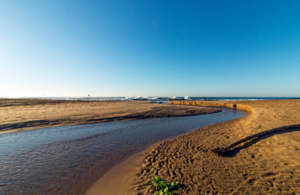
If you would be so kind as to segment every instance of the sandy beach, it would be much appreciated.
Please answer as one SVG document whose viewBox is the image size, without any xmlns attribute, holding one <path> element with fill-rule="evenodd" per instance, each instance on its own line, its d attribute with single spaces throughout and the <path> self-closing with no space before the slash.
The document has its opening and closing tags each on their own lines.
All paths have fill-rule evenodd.
<svg viewBox="0 0 300 195">
<path fill-rule="evenodd" d="M 151 145 L 167 138 L 185 133 L 197 127 L 192 120 L 187 125 L 183 124 L 191 118 L 211 118 L 212 113 L 222 111 L 218 109 L 180 105 L 168 105 L 145 102 L 131 101 L 124 102 L 110 101 L 105 102 L 85 101 L 26 100 L 2 100 L 0 109 L 2 130 L 1 139 L 1 170 L 0 174 L 4 187 L 0 189 L 0 194 L 83 194 L 100 178 L 109 170 L 134 154 L 144 150 Z M 10 129 L 23 132 L 10 133 Z M 33 131 L 21 131 L 25 129 L 37 129 Z M 178 117 L 178 116 L 200 115 L 189 117 Z M 226 115 L 223 112 L 215 114 Z M 174 128 L 168 128 L 172 123 Z"/>
<path fill-rule="evenodd" d="M 300 195 L 300 26 L 300 1 L 211 1 L 134 1 L 130 0 L 120 1 L 99 0 L 85 1 L 72 1 L 2 0 L 0 4 L 0 156 L 0 195 L 190 195 L 251 195 L 255 194 L 286 195 Z"/>
<path fill-rule="evenodd" d="M 186 185 L 182 191 L 178 191 L 174 194 L 298 194 L 300 190 L 300 119 L 300 100 L 265 100 L 263 101 L 199 102 L 186 101 L 168 102 L 173 104 L 224 107 L 236 108 L 250 112 L 247 116 L 209 126 L 158 144 L 118 166 L 109 172 L 94 185 L 87 193 L 88 195 L 97 194 L 139 194 L 143 195 L 155 193 L 151 187 L 151 181 L 155 175 L 159 175 L 168 182 L 175 181 L 181 181 Z M 211 151 L 217 148 L 224 148 L 248 136 L 276 128 L 282 130 L 240 143 L 222 156 Z M 116 185 L 120 182 L 124 185 Z"/>
<path fill-rule="evenodd" d="M 218 112 L 218 109 L 205 108 L 201 106 L 218 107 L 224 107 L 248 111 L 248 116 L 208 126 L 157 144 L 143 152 L 135 155 L 113 168 L 102 177 L 87 191 L 86 195 L 101 194 L 154 194 L 150 184 L 154 176 L 159 175 L 168 182 L 175 181 L 182 181 L 186 185 L 182 191 L 176 191 L 175 194 L 297 194 L 300 190 L 300 127 L 300 100 L 229 101 L 224 102 L 214 101 L 174 101 L 167 105 L 142 102 L 124 102 L 112 101 L 106 102 L 72 101 L 40 100 L 0 100 L 0 129 L 2 133 L 55 126 L 70 125 L 113 121 L 193 115 Z M 249 140 L 229 149 L 223 156 L 218 155 L 211 150 L 225 148 L 248 136 L 278 128 L 279 131 Z"/>
<path fill-rule="evenodd" d="M 0 133 L 5 133 L 15 131 L 27 130 L 47 127 L 67 125 L 73 125 L 104 122 L 131 120 L 154 118 L 158 118 L 195 115 L 219 112 L 220 110 L 215 109 L 186 106 L 159 104 L 146 102 L 118 101 L 84 101 L 52 100 L 30 99 L 0 99 Z"/>
</svg>

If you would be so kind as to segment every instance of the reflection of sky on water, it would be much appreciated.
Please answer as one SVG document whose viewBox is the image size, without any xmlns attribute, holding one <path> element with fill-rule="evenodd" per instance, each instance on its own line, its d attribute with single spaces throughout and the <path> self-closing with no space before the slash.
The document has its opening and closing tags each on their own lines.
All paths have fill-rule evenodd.
<svg viewBox="0 0 300 195">
<path fill-rule="evenodd" d="M 1 180 L 0 187 L 1 194 L 62 194 L 66 193 L 79 194 L 83 192 L 86 188 L 94 182 L 109 169 L 121 161 L 127 158 L 131 155 L 145 149 L 152 144 L 162 140 L 183 134 L 197 128 L 243 116 L 246 114 L 236 110 L 226 109 L 226 112 L 212 114 L 193 116 L 141 120 L 113 122 L 82 125 L 57 127 L 10 133 L 0 135 L 0 176 Z"/>
</svg>

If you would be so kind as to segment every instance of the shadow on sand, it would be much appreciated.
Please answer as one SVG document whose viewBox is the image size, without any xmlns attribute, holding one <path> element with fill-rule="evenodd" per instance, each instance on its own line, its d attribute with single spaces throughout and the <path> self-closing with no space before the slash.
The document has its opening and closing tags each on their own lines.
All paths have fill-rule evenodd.
<svg viewBox="0 0 300 195">
<path fill-rule="evenodd" d="M 245 149 L 262 140 L 270 137 L 274 135 L 276 135 L 288 133 L 296 131 L 300 131 L 300 128 L 295 128 L 297 129 L 291 129 L 283 131 L 280 131 L 265 135 L 261 137 L 257 138 L 255 138 L 252 140 L 239 147 L 233 149 L 227 152 L 222 156 L 226 157 L 235 157 L 241 150 Z"/>
</svg>

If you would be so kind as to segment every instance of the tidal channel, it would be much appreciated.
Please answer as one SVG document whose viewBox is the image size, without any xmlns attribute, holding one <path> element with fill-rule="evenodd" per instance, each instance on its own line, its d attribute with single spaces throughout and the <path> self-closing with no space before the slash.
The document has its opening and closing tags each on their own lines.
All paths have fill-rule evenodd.
<svg viewBox="0 0 300 195">
<path fill-rule="evenodd" d="M 178 117 L 124 121 L 68 126 L 53 127 L 34 130 L 0 134 L 0 194 L 5 194 L 9 195 L 14 194 L 24 195 L 33 194 L 55 194 L 53 195 L 68 194 L 73 195 L 85 193 L 87 189 L 110 169 L 132 155 L 142 151 L 151 145 L 164 140 L 186 133 L 198 128 L 202 128 L 209 125 L 241 117 L 246 115 L 246 113 L 238 110 L 222 108 L 223 112 L 202 115 Z"/>
</svg>

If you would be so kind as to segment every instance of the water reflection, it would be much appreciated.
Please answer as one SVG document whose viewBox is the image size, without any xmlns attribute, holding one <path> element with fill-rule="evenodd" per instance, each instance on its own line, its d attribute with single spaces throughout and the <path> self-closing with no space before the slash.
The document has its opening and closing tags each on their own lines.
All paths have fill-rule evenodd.
<svg viewBox="0 0 300 195">
<path fill-rule="evenodd" d="M 194 129 L 243 116 L 246 114 L 238 110 L 224 109 L 224 112 L 204 115 L 156 119 L 150 119 L 131 121 L 115 122 L 81 125 L 57 127 L 27 131 L 4 134 L 0 134 L 0 194 L 82 194 L 101 176 L 116 164 L 124 160 L 133 154 L 141 151 L 145 149 L 150 145 L 159 141 L 186 133 Z"/>
</svg>

